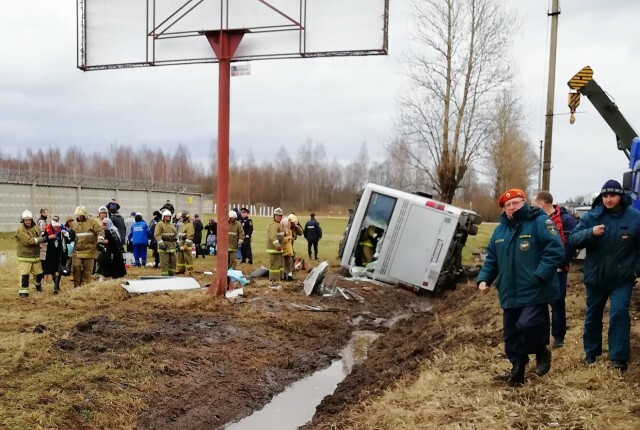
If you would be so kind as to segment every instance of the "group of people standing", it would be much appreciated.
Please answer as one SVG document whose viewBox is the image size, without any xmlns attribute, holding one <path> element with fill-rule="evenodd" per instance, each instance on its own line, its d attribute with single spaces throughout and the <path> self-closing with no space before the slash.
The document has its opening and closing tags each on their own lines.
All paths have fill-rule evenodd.
<svg viewBox="0 0 640 430">
<path fill-rule="evenodd" d="M 277 282 L 282 280 L 293 281 L 294 263 L 294 258 L 295 254 L 293 244 L 297 237 L 303 235 L 307 239 L 308 245 L 308 253 L 310 259 L 313 247 L 316 261 L 318 257 L 318 243 L 322 236 L 322 231 L 319 224 L 315 218 L 315 214 L 311 213 L 311 218 L 306 224 L 304 230 L 300 225 L 296 215 L 292 213 L 285 217 L 282 208 L 275 208 L 273 218 L 267 229 L 267 234 L 266 251 L 269 256 L 269 280 L 273 282 Z"/>
<path fill-rule="evenodd" d="M 38 221 L 34 222 L 32 213 L 27 210 L 23 212 L 20 226 L 15 234 L 20 280 L 19 296 L 24 298 L 29 296 L 29 277 L 33 276 L 35 291 L 42 292 L 42 281 L 45 275 L 52 275 L 55 295 L 59 293 L 61 276 L 72 274 L 74 287 L 78 287 L 91 280 L 95 273 L 103 277 L 117 278 L 127 274 L 124 256 L 125 249 L 133 254 L 132 266 L 146 267 L 148 250 L 152 250 L 155 268 L 160 268 L 160 274 L 164 276 L 179 274 L 191 275 L 193 268 L 192 250 L 195 244 L 195 258 L 204 257 L 209 253 L 215 254 L 217 243 L 217 222 L 211 218 L 205 227 L 196 213 L 193 222 L 188 211 L 174 214 L 175 209 L 168 199 L 160 210 L 154 211 L 152 220 L 147 224 L 140 212 L 134 212 L 125 220 L 119 213 L 120 205 L 113 198 L 107 205 L 99 207 L 96 218 L 88 216 L 85 206 L 77 206 L 72 217 L 68 218 L 63 225 L 57 215 L 48 221 L 48 209 L 42 209 Z M 293 279 L 294 263 L 293 241 L 302 234 L 307 238 L 309 258 L 314 253 L 318 259 L 318 242 L 322 236 L 322 230 L 313 213 L 303 230 L 294 213 L 283 219 L 283 211 L 277 208 L 274 217 L 278 224 L 268 228 L 269 242 L 267 251 L 271 259 L 270 280 Z M 228 215 L 228 262 L 230 268 L 236 268 L 238 263 L 236 256 L 239 251 L 242 263 L 253 264 L 252 239 L 254 229 L 248 208 L 232 209 Z M 206 231 L 205 244 L 202 236 Z"/>
<path fill-rule="evenodd" d="M 503 314 L 503 335 L 506 356 L 513 366 L 509 373 L 494 377 L 515 387 L 525 383 L 526 366 L 532 353 L 536 356 L 536 374 L 543 377 L 551 368 L 550 332 L 554 339 L 552 349 L 562 348 L 566 331 L 565 301 L 568 269 L 571 258 L 576 250 L 586 248 L 586 258 L 584 262 L 584 282 L 586 289 L 586 309 L 583 334 L 584 364 L 592 365 L 603 352 L 602 345 L 603 314 L 606 303 L 610 301 L 608 340 L 608 356 L 612 367 L 621 371 L 627 370 L 630 353 L 630 322 L 629 307 L 632 288 L 636 278 L 640 276 L 640 212 L 630 206 L 631 200 L 617 181 L 609 180 L 603 186 L 590 211 L 581 217 L 576 225 L 571 216 L 553 202 L 551 194 L 546 191 L 537 192 L 529 205 L 524 191 L 517 189 L 508 190 L 500 196 L 498 203 L 504 210 L 488 245 L 484 264 L 477 279 L 477 286 L 482 293 L 487 293 L 491 284 L 495 281 Z M 552 315 L 550 320 L 549 305 Z"/>
</svg>

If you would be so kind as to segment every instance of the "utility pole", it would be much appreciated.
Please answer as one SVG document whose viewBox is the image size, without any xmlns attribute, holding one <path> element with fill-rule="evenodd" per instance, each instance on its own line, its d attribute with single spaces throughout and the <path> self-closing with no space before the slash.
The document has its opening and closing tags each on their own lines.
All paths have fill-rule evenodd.
<svg viewBox="0 0 640 430">
<path fill-rule="evenodd" d="M 540 140 L 539 155 L 538 177 L 538 191 L 542 190 L 542 177 L 543 157 L 543 140 Z"/>
<path fill-rule="evenodd" d="M 550 179 L 552 143 L 554 96 L 556 59 L 558 18 L 560 13 L 559 8 L 559 0 L 553 0 L 552 7 L 552 11 L 547 15 L 551 17 L 550 55 L 549 53 L 549 69 L 546 112 L 545 137 L 544 154 L 542 182 L 542 188 L 546 190 L 550 190 Z"/>
</svg>

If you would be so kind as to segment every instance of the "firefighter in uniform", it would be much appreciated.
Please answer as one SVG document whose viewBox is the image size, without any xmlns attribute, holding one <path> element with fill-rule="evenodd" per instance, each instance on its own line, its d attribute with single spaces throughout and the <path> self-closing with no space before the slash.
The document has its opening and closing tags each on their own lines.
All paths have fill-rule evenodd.
<svg viewBox="0 0 640 430">
<path fill-rule="evenodd" d="M 237 221 L 237 213 L 231 209 L 228 214 L 229 218 L 228 221 L 229 225 L 228 230 L 228 267 L 236 269 L 237 264 L 237 254 L 238 248 L 242 246 L 245 234 L 241 223 Z"/>
<path fill-rule="evenodd" d="M 253 223 L 249 216 L 249 209 L 242 207 L 241 210 L 242 218 L 241 222 L 244 233 L 244 240 L 242 244 L 241 251 L 242 259 L 241 263 L 253 264 L 251 244 L 251 239 L 253 231 Z"/>
<path fill-rule="evenodd" d="M 282 247 L 284 239 L 284 227 L 281 223 L 283 215 L 283 212 L 281 208 L 277 208 L 274 210 L 273 221 L 268 226 L 267 233 L 268 239 L 267 237 L 266 251 L 269 255 L 270 259 L 269 272 L 269 281 L 280 281 L 284 278 L 283 257 L 283 252 Z"/>
<path fill-rule="evenodd" d="M 40 260 L 40 244 L 44 242 L 40 228 L 35 225 L 32 213 L 26 209 L 22 214 L 21 226 L 17 230 L 15 236 L 17 247 L 17 267 L 20 278 L 19 296 L 22 298 L 27 298 L 29 294 L 29 274 L 35 275 L 34 282 L 37 293 L 42 291 L 41 285 L 43 269 Z"/>
<path fill-rule="evenodd" d="M 176 264 L 176 247 L 177 231 L 172 222 L 172 214 L 169 210 L 165 209 L 162 212 L 162 221 L 156 224 L 154 235 L 158 245 L 158 251 L 160 258 L 161 272 L 161 276 L 172 276 L 175 274 Z"/>
<path fill-rule="evenodd" d="M 190 213 L 184 210 L 181 215 L 183 222 L 179 229 L 178 237 L 177 258 L 177 274 L 186 274 L 190 277 L 193 270 L 193 262 L 192 249 L 195 230 L 194 226 L 190 219 Z"/>
<path fill-rule="evenodd" d="M 98 254 L 97 249 L 98 243 L 103 243 L 104 239 L 104 232 L 101 223 L 93 218 L 88 218 L 85 206 L 77 206 L 74 212 L 76 218 L 72 224 L 71 229 L 75 232 L 76 238 L 76 242 L 73 251 L 72 260 L 73 280 L 75 289 L 82 286 L 83 282 L 87 283 L 91 281 L 94 268 L 95 260 Z"/>
<path fill-rule="evenodd" d="M 367 228 L 362 230 L 360 235 L 359 248 L 356 257 L 356 265 L 361 266 L 365 266 L 373 261 L 379 235 L 375 227 L 372 225 Z"/>
</svg>

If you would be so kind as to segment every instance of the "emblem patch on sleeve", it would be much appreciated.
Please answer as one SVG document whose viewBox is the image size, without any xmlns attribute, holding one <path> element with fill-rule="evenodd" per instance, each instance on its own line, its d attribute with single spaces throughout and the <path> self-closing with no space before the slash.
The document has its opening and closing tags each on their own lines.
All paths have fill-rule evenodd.
<svg viewBox="0 0 640 430">
<path fill-rule="evenodd" d="M 555 226 L 553 225 L 547 225 L 547 229 L 552 235 L 556 235 L 557 234 L 557 230 Z"/>
<path fill-rule="evenodd" d="M 530 248 L 530 243 L 527 241 L 522 241 L 519 246 L 519 249 L 524 252 L 528 251 Z"/>
</svg>

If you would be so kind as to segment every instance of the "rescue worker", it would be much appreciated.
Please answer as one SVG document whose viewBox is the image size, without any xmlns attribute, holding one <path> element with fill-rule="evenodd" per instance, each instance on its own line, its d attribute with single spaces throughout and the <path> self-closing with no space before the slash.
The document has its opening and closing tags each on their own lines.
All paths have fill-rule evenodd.
<svg viewBox="0 0 640 430">
<path fill-rule="evenodd" d="M 273 219 L 268 226 L 267 233 L 266 251 L 269 255 L 270 260 L 269 269 L 269 281 L 280 281 L 284 278 L 283 259 L 282 252 L 283 254 L 282 246 L 284 239 L 284 228 L 281 223 L 283 215 L 283 210 L 277 207 L 274 211 Z"/>
<path fill-rule="evenodd" d="M 132 244 L 133 260 L 132 267 L 145 267 L 147 262 L 147 248 L 149 241 L 152 236 L 151 232 L 147 224 L 143 219 L 142 214 L 137 213 L 135 217 L 135 223 L 131 226 L 127 240 Z"/>
<path fill-rule="evenodd" d="M 107 207 L 103 206 L 100 206 L 98 210 L 98 220 L 101 224 L 102 222 L 102 220 L 108 217 L 108 211 Z"/>
<path fill-rule="evenodd" d="M 180 226 L 178 234 L 177 259 L 177 274 L 185 274 L 190 277 L 193 270 L 193 258 L 192 254 L 193 240 L 195 232 L 195 229 L 191 221 L 189 212 L 183 211 L 181 214 L 182 223 Z"/>
<path fill-rule="evenodd" d="M 242 246 L 245 234 L 241 223 L 237 221 L 237 213 L 232 209 L 228 214 L 229 217 L 228 222 L 228 267 L 236 269 L 237 263 L 237 254 L 238 248 Z"/>
<path fill-rule="evenodd" d="M 93 218 L 88 218 L 86 208 L 82 205 L 75 208 L 74 214 L 76 217 L 72 225 L 72 229 L 75 233 L 76 241 L 73 250 L 72 263 L 74 288 L 81 287 L 83 283 L 87 283 L 91 281 L 96 257 L 98 256 L 97 247 L 98 243 L 102 244 L 105 238 L 102 226 L 102 223 Z"/>
<path fill-rule="evenodd" d="M 365 266 L 373 261 L 377 245 L 380 235 L 378 230 L 375 226 L 371 225 L 361 231 L 360 238 L 356 255 L 356 266 Z"/>
<path fill-rule="evenodd" d="M 176 264 L 176 249 L 177 231 L 172 222 L 172 213 L 166 209 L 162 211 L 162 221 L 157 224 L 154 232 L 154 236 L 158 245 L 158 251 L 160 258 L 161 276 L 172 276 L 175 274 Z"/>
<path fill-rule="evenodd" d="M 253 222 L 249 216 L 249 210 L 244 206 L 241 210 L 242 217 L 241 221 L 242 227 L 244 231 L 244 238 L 241 249 L 241 257 L 242 255 L 241 263 L 253 264 L 251 244 L 251 240 L 253 232 Z"/>
<path fill-rule="evenodd" d="M 15 236 L 17 248 L 17 267 L 20 278 L 19 297 L 26 298 L 29 296 L 29 275 L 34 275 L 34 283 L 37 293 L 42 291 L 41 285 L 43 274 L 42 265 L 40 259 L 40 246 L 45 240 L 41 235 L 42 233 L 39 227 L 35 225 L 32 214 L 29 210 L 25 210 L 22 214 L 21 223 L 16 232 Z"/>
<path fill-rule="evenodd" d="M 501 195 L 498 203 L 504 211 L 499 218 L 499 222 L 487 246 L 485 260 L 476 282 L 481 293 L 487 293 L 491 284 L 497 279 L 496 287 L 498 291 L 500 305 L 503 310 L 503 337 L 505 344 L 505 353 L 512 365 L 512 370 L 508 374 L 494 376 L 494 379 L 507 382 L 511 386 L 519 386 L 525 383 L 525 369 L 529 359 L 529 354 L 536 354 L 536 375 L 542 376 L 549 372 L 551 365 L 551 352 L 548 348 L 550 327 L 548 303 L 559 296 L 558 280 L 556 272 L 564 256 L 564 250 L 556 226 L 540 208 L 527 205 L 525 192 L 518 189 L 510 189 Z"/>
<path fill-rule="evenodd" d="M 630 355 L 630 321 L 629 308 L 631 295 L 635 280 L 640 274 L 640 213 L 631 206 L 631 200 L 618 181 L 609 180 L 603 186 L 599 195 L 592 204 L 592 209 L 583 215 L 569 238 L 570 245 L 578 249 L 586 248 L 586 257 L 584 263 L 584 282 L 586 289 L 586 308 L 584 326 L 583 343 L 585 355 L 584 364 L 593 365 L 602 353 L 603 312 L 609 300 L 608 354 L 612 367 L 620 371 L 626 371 Z"/>
<path fill-rule="evenodd" d="M 285 280 L 290 281 L 294 280 L 293 276 L 294 266 L 294 260 L 295 254 L 293 246 L 293 242 L 297 236 L 302 234 L 302 229 L 295 214 L 289 214 L 283 221 L 284 230 L 283 251 L 283 261 L 285 277 Z"/>
</svg>

